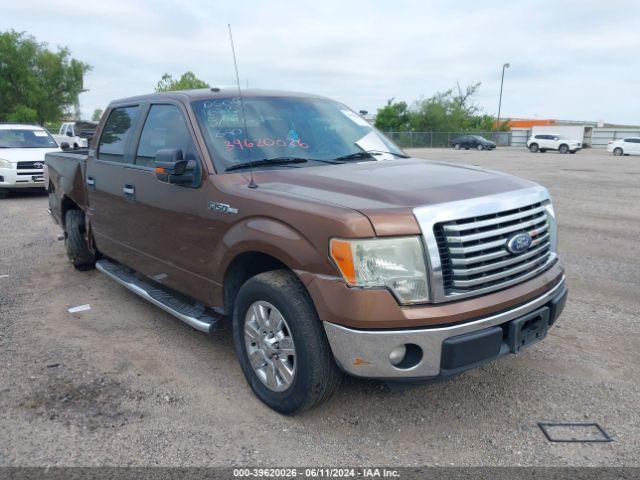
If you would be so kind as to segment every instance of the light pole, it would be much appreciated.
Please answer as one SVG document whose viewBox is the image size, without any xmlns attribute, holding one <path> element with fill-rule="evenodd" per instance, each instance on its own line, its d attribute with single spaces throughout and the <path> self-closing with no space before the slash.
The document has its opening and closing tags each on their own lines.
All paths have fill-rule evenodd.
<svg viewBox="0 0 640 480">
<path fill-rule="evenodd" d="M 510 63 L 504 63 L 502 67 L 502 73 L 500 90 L 499 101 L 499 105 L 497 118 L 496 127 L 499 132 L 500 125 L 501 103 L 502 99 L 502 95 L 504 78 L 505 69 L 510 67 Z"/>
</svg>

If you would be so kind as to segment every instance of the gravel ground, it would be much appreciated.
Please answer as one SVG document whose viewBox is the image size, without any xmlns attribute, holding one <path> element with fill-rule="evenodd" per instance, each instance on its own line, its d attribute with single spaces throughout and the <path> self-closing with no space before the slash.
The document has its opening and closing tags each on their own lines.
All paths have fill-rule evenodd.
<svg viewBox="0 0 640 480">
<path fill-rule="evenodd" d="M 637 334 L 640 312 L 640 157 L 614 157 L 601 151 L 582 151 L 575 155 L 537 154 L 506 148 L 491 152 L 439 150 L 415 150 L 415 156 L 472 164 L 517 174 L 546 185 L 554 196 L 560 224 L 560 247 L 567 269 L 570 297 L 564 314 L 547 339 L 516 357 L 510 356 L 446 382 L 406 389 L 391 388 L 376 382 L 347 379 L 335 396 L 321 407 L 293 418 L 280 416 L 257 401 L 246 384 L 235 359 L 229 331 L 208 339 L 94 271 L 75 272 L 67 261 L 56 228 L 47 216 L 45 195 L 16 194 L 0 204 L 0 465 L 217 465 L 560 465 L 638 465 L 640 456 L 640 341 Z M 597 444 L 549 444 L 536 425 L 540 421 L 592 421 L 600 423 L 616 441 Z M 69 315 L 68 307 L 89 303 L 92 310 Z"/>
</svg>

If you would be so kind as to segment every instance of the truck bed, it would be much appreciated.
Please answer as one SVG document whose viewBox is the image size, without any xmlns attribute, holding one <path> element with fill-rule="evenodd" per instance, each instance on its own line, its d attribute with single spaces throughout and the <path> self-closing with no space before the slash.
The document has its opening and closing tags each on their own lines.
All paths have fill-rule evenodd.
<svg viewBox="0 0 640 480">
<path fill-rule="evenodd" d="M 58 225 L 64 226 L 64 215 L 69 208 L 79 208 L 85 211 L 87 204 L 87 195 L 85 179 L 85 167 L 88 154 L 88 150 L 77 150 L 73 151 L 49 153 L 45 155 L 45 184 L 49 193 L 49 208 Z"/>
</svg>

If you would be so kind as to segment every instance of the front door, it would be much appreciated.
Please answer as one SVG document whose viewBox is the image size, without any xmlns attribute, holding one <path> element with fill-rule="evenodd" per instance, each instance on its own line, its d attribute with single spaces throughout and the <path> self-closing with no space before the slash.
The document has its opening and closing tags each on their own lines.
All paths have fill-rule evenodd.
<svg viewBox="0 0 640 480">
<path fill-rule="evenodd" d="M 134 143 L 134 163 L 127 173 L 127 184 L 133 191 L 127 221 L 130 226 L 127 233 L 127 245 L 136 252 L 136 263 L 132 267 L 158 282 L 206 302 L 210 299 L 214 287 L 212 279 L 214 250 L 223 229 L 219 221 L 212 216 L 207 203 L 215 196 L 213 184 L 207 180 L 204 166 L 201 162 L 202 154 L 198 151 L 191 126 L 180 104 L 163 103 L 150 105 L 140 134 Z M 179 185 L 161 182 L 155 175 L 155 158 L 157 151 L 162 149 L 180 149 L 185 160 L 191 161 L 194 167 L 194 183 L 190 185 Z"/>
</svg>

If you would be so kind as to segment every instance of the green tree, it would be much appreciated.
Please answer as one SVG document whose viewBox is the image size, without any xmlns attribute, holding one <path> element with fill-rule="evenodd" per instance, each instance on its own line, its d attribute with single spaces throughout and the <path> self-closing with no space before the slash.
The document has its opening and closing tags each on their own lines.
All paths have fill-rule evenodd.
<svg viewBox="0 0 640 480">
<path fill-rule="evenodd" d="M 376 118 L 376 127 L 384 131 L 413 131 L 452 132 L 475 131 L 492 131 L 496 129 L 495 120 L 493 116 L 481 113 L 480 107 L 475 103 L 474 98 L 478 93 L 481 83 L 475 82 L 463 88 L 458 83 L 455 89 L 451 89 L 441 92 L 437 92 L 429 98 L 416 100 L 409 108 L 405 102 L 395 102 L 394 99 L 389 100 L 385 106 L 378 110 Z M 501 122 L 500 130 L 509 131 L 509 127 Z"/>
<path fill-rule="evenodd" d="M 411 118 L 407 103 L 402 101 L 395 103 L 393 98 L 387 101 L 387 105 L 378 110 L 375 120 L 375 127 L 383 131 L 392 132 L 406 131 L 410 129 Z"/>
<path fill-rule="evenodd" d="M 103 111 L 104 110 L 100 108 L 96 108 L 93 113 L 92 116 L 91 120 L 96 122 L 99 121 L 102 115 Z"/>
<path fill-rule="evenodd" d="M 202 80 L 197 78 L 192 71 L 186 71 L 177 81 L 170 74 L 166 73 L 162 76 L 155 89 L 156 92 L 163 92 L 204 88 L 209 88 L 209 84 Z"/>
<path fill-rule="evenodd" d="M 46 43 L 40 43 L 33 37 L 24 32 L 9 31 L 0 32 L 0 121 L 17 120 L 43 124 L 47 122 L 58 121 L 78 104 L 78 97 L 83 90 L 84 76 L 91 68 L 88 64 L 72 58 L 68 48 L 60 47 L 55 51 L 49 50 Z"/>
</svg>

